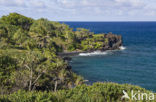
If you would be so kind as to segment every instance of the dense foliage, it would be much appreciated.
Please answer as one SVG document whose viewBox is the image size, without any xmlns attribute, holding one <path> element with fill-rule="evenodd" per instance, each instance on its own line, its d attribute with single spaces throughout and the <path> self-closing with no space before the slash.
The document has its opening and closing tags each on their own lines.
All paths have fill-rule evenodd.
<svg viewBox="0 0 156 102">
<path fill-rule="evenodd" d="M 47 19 L 43 19 L 35 20 L 26 17 L 16 13 L 11 13 L 11 14 L 7 16 L 3 16 L 0 20 L 0 79 L 1 83 L 0 84 L 0 88 L 1 94 L 5 94 L 14 92 L 20 89 L 27 90 L 25 91 L 40 90 L 55 91 L 59 89 L 67 89 L 83 83 L 83 78 L 77 75 L 71 71 L 71 67 L 69 66 L 67 62 L 57 55 L 57 52 L 61 52 L 65 49 L 69 49 L 65 47 L 67 46 L 60 45 L 66 43 L 67 38 L 65 38 L 65 32 L 72 32 L 72 30 L 70 31 L 68 26 L 63 24 L 58 23 L 49 21 Z M 62 41 L 61 44 L 55 42 Z M 61 40 L 56 40 L 59 39 Z"/>
<path fill-rule="evenodd" d="M 40 90 L 55 91 L 59 89 L 67 89 L 83 83 L 83 78 L 77 75 L 71 71 L 71 68 L 65 60 L 58 56 L 58 52 L 64 52 L 92 50 L 102 49 L 104 46 L 108 45 L 108 39 L 106 34 L 96 35 L 88 30 L 87 29 L 79 28 L 75 31 L 67 25 L 56 22 L 49 21 L 46 19 L 40 18 L 42 19 L 35 20 L 16 13 L 12 13 L 4 17 L 0 18 L 0 81 L 1 79 L 0 88 L 1 94 L 11 93 L 16 91 L 20 89 L 28 91 L 36 90 Z M 115 39 L 115 35 L 111 34 L 113 35 Z"/>
<path fill-rule="evenodd" d="M 127 89 L 128 92 L 131 89 L 137 90 L 138 89 L 145 91 L 145 90 L 138 87 L 133 86 L 129 85 L 120 85 L 112 83 L 97 83 L 92 86 L 82 85 L 84 82 L 83 77 L 79 76 L 71 71 L 71 66 L 69 66 L 67 61 L 59 55 L 59 53 L 74 52 L 92 51 L 99 50 L 109 50 L 118 49 L 122 44 L 121 36 L 115 35 L 111 33 L 107 34 L 95 34 L 86 29 L 81 28 L 77 28 L 77 30 L 74 30 L 67 25 L 56 22 L 53 22 L 43 18 L 36 20 L 24 16 L 16 13 L 9 14 L 0 18 L 0 83 L 0 94 L 1 96 L 0 101 L 5 102 L 45 102 L 49 101 L 60 102 L 96 102 L 115 101 L 115 102 L 119 101 L 122 93 L 122 89 Z"/>
<path fill-rule="evenodd" d="M 56 92 L 35 92 L 37 91 L 29 92 L 23 91 L 21 90 L 15 93 L 8 95 L 4 95 L 4 96 L 0 98 L 1 101 L 6 102 L 135 102 L 137 101 L 131 99 L 129 100 L 121 100 L 122 94 L 123 96 L 122 90 L 125 90 L 131 97 L 131 90 L 132 90 L 137 93 L 138 91 L 139 90 L 144 93 L 150 93 L 150 92 L 142 88 L 135 86 L 125 84 L 121 85 L 113 83 L 95 83 L 91 86 L 83 85 L 75 87 L 75 88 L 68 90 L 60 90 Z M 147 102 L 146 98 L 143 98 L 145 99 L 139 101 L 139 99 L 137 102 Z"/>
<path fill-rule="evenodd" d="M 34 20 L 21 15 L 16 13 L 11 13 L 11 14 L 7 16 L 3 16 L 0 20 L 0 44 L 1 42 L 0 48 L 3 49 L 10 48 L 14 48 L 30 50 L 37 48 L 37 49 L 41 49 L 46 48 L 57 52 L 68 51 L 74 51 L 76 50 L 81 51 L 100 50 L 107 48 L 107 49 L 112 48 L 112 44 L 116 44 L 119 40 L 121 40 L 121 36 L 117 36 L 110 33 L 111 34 L 100 34 L 96 35 L 88 30 L 87 29 L 79 28 L 75 31 L 67 25 L 54 22 L 42 18 L 38 20 Z M 121 47 L 121 41 L 120 44 L 119 44 Z"/>
</svg>

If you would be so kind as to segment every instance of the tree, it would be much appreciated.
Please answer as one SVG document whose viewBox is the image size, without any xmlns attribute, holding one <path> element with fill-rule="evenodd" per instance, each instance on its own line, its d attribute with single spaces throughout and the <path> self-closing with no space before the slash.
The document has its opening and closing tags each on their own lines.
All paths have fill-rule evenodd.
<svg viewBox="0 0 156 102">
<path fill-rule="evenodd" d="M 2 16 L 1 20 L 0 21 L 9 25 L 13 25 L 21 28 L 27 30 L 29 30 L 30 27 L 33 22 L 33 19 L 26 17 L 17 13 L 11 13 L 7 16 Z"/>
<path fill-rule="evenodd" d="M 0 39 L 3 39 L 3 41 L 9 44 L 13 44 L 14 42 L 13 43 L 12 37 L 13 37 L 15 32 L 16 32 L 18 28 L 16 26 L 12 25 L 5 24 L 1 24 L 0 27 L 0 36 L 1 38 Z"/>
<path fill-rule="evenodd" d="M 3 55 L 5 56 L 0 56 L 0 88 L 1 94 L 6 93 L 7 93 L 7 90 L 11 90 L 10 89 L 13 85 L 14 82 L 11 80 L 10 79 L 12 74 L 17 68 L 17 61 L 15 59 L 8 56 Z"/>
<path fill-rule="evenodd" d="M 92 36 L 94 34 L 92 33 L 87 29 L 81 28 L 77 28 L 77 31 L 75 33 L 78 40 L 84 40 L 84 39 Z"/>
<path fill-rule="evenodd" d="M 22 29 L 18 29 L 14 35 L 13 38 L 14 42 L 18 45 L 20 46 L 18 47 L 24 47 L 23 43 L 28 39 L 29 39 L 28 32 Z"/>
<path fill-rule="evenodd" d="M 41 18 L 41 19 L 38 20 L 33 23 L 30 29 L 30 33 L 29 33 L 31 37 L 36 36 L 48 36 L 52 37 L 55 36 L 54 32 L 55 28 L 53 24 L 46 19 Z"/>
<path fill-rule="evenodd" d="M 22 69 L 23 70 L 21 70 L 23 74 L 21 74 L 20 78 L 22 78 L 23 77 L 25 81 L 25 84 L 24 82 L 25 86 L 22 88 L 25 88 L 29 90 L 30 91 L 35 89 L 37 85 L 37 83 L 43 73 L 45 73 L 47 69 L 44 64 L 44 63 L 46 60 L 40 53 L 36 53 L 36 52 L 31 51 L 29 52 L 28 53 L 26 57 L 25 55 L 25 59 L 24 57 L 22 61 L 21 59 L 20 65 Z M 21 73 L 20 71 L 19 73 Z"/>
</svg>

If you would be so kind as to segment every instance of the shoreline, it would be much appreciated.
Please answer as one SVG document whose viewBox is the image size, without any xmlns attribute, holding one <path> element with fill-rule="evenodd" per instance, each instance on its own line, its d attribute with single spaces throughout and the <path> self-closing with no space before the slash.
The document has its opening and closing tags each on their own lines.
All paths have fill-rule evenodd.
<svg viewBox="0 0 156 102">
<path fill-rule="evenodd" d="M 58 53 L 58 56 L 63 57 L 67 57 L 79 55 L 81 53 L 91 53 L 97 51 L 106 52 L 104 51 L 117 50 L 122 50 L 122 48 L 119 48 L 124 46 L 119 46 L 121 47 L 115 48 L 110 48 L 103 50 L 99 50 L 85 51 L 78 51 L 66 52 L 62 52 Z"/>
<path fill-rule="evenodd" d="M 89 51 L 75 51 L 71 52 L 62 52 L 57 54 L 62 57 L 71 56 L 75 56 L 80 54 L 81 53 L 87 53 Z"/>
</svg>

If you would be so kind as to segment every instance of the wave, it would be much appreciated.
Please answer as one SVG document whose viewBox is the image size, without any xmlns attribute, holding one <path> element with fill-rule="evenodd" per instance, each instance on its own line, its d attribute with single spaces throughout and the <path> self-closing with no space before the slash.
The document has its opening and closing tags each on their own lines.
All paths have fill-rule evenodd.
<svg viewBox="0 0 156 102">
<path fill-rule="evenodd" d="M 80 53 L 79 56 L 90 56 L 101 55 L 105 55 L 109 53 L 106 51 L 105 52 L 99 51 L 93 51 L 95 52 L 85 53 Z"/>
<path fill-rule="evenodd" d="M 121 50 L 125 50 L 127 48 L 123 46 L 120 46 L 119 49 Z"/>
<path fill-rule="evenodd" d="M 113 53 L 113 50 L 110 50 L 106 51 L 96 51 L 88 53 L 80 53 L 79 56 L 89 56 L 102 55 L 106 55 L 111 53 L 112 51 Z M 121 50 L 125 50 L 127 48 L 123 46 L 120 46 L 119 49 Z M 115 51 L 115 50 L 114 49 L 114 51 Z"/>
</svg>

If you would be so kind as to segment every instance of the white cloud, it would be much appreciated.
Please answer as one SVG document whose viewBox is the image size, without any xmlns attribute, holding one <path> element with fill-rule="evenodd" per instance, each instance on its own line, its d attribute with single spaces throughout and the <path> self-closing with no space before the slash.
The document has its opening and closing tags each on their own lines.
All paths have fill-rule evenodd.
<svg viewBox="0 0 156 102">
<path fill-rule="evenodd" d="M 44 2 L 40 0 L 32 0 L 29 2 L 30 6 L 38 8 L 45 8 L 46 6 Z"/>
<path fill-rule="evenodd" d="M 54 20 L 80 20 L 114 20 L 125 20 L 122 18 L 129 19 L 136 19 L 143 18 L 144 16 L 145 19 L 156 18 L 156 12 L 155 14 L 156 8 L 156 1 L 154 0 L 106 0 L 0 0 L 0 4 L 1 8 L 0 13 L 1 15 L 4 14 L 11 12 L 18 12 L 24 14 L 29 15 L 36 18 L 45 17 Z"/>
<path fill-rule="evenodd" d="M 145 6 L 144 2 L 142 1 L 144 0 L 115 0 L 115 1 L 118 6 L 130 8 L 139 8 Z"/>
<path fill-rule="evenodd" d="M 41 0 L 0 0 L 0 5 L 6 7 L 6 6 L 11 7 L 25 7 L 36 8 L 34 7 L 38 8 L 42 8 L 46 7 L 45 2 Z"/>
<path fill-rule="evenodd" d="M 25 7 L 26 5 L 25 4 L 25 0 L 0 0 L 0 5 L 3 6 L 18 6 Z"/>
</svg>

